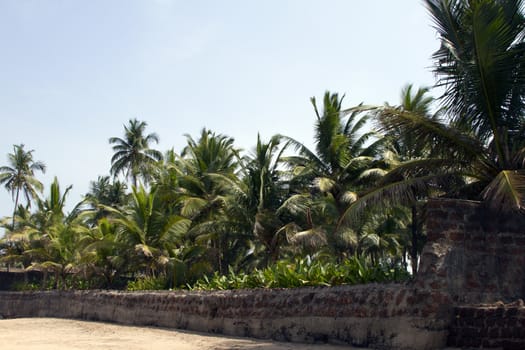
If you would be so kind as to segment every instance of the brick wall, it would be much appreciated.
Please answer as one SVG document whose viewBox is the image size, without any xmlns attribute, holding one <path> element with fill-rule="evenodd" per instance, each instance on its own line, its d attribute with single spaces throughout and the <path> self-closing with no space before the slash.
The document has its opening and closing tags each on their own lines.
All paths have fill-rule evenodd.
<svg viewBox="0 0 525 350">
<path fill-rule="evenodd" d="M 215 333 L 309 343 L 328 342 L 376 348 L 430 349 L 444 346 L 447 334 L 443 324 L 432 319 L 414 316 L 410 312 L 411 289 L 408 285 L 392 284 L 383 285 L 372 284 L 359 286 L 342 286 L 330 288 L 270 289 L 203 292 L 167 292 L 66 291 L 32 292 L 21 293 L 13 292 L 0 292 L 0 314 L 4 317 L 55 317 L 105 321 L 136 325 L 149 325 Z"/>
<path fill-rule="evenodd" d="M 525 308 L 522 301 L 509 304 L 499 303 L 487 306 L 466 306 L 456 307 L 454 311 L 454 318 L 451 325 L 448 342 L 451 346 L 474 348 L 496 348 L 512 350 L 521 350 L 525 349 Z"/>
<path fill-rule="evenodd" d="M 428 241 L 422 253 L 420 270 L 416 280 L 415 287 L 440 296 L 436 301 L 452 303 L 457 305 L 466 304 L 487 303 L 499 301 L 512 302 L 525 296 L 525 234 L 525 216 L 518 214 L 505 216 L 488 210 L 476 202 L 441 199 L 429 202 L 427 208 L 427 218 L 426 222 Z"/>
<path fill-rule="evenodd" d="M 420 271 L 414 283 L 415 294 L 425 295 L 415 307 L 420 309 L 419 313 L 431 315 L 435 314 L 437 318 L 449 319 L 450 324 L 447 345 L 451 346 L 475 348 L 525 349 L 525 309 L 521 300 L 525 298 L 525 216 L 518 214 L 506 215 L 488 210 L 477 202 L 450 200 L 435 200 L 428 203 L 426 225 L 429 240 L 422 253 Z"/>
</svg>

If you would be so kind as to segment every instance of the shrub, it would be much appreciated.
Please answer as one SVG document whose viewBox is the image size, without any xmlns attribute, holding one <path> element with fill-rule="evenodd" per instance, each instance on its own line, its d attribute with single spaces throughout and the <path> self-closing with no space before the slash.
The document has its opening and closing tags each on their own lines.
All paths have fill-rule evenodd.
<svg viewBox="0 0 525 350">
<path fill-rule="evenodd" d="M 227 275 L 221 275 L 216 271 L 211 277 L 205 276 L 192 285 L 188 285 L 188 289 L 207 290 L 220 290 L 250 288 L 288 288 L 308 286 L 331 286 L 349 284 L 360 284 L 378 282 L 400 282 L 410 278 L 410 274 L 401 266 L 384 263 L 377 265 L 369 266 L 364 258 L 353 257 L 340 262 L 324 259 L 313 259 L 309 256 L 303 258 L 297 258 L 292 261 L 282 260 L 271 266 L 261 270 L 257 269 L 248 274 L 243 272 L 236 273 L 230 268 Z"/>
<path fill-rule="evenodd" d="M 145 276 L 136 279 L 127 283 L 126 289 L 130 291 L 153 290 L 160 290 L 167 289 L 167 282 L 165 277 Z"/>
</svg>

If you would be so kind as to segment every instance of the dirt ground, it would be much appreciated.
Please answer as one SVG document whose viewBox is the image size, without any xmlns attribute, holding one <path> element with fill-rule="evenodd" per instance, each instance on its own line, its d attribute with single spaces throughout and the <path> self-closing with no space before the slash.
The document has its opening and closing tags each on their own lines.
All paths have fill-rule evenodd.
<svg viewBox="0 0 525 350">
<path fill-rule="evenodd" d="M 118 350 L 172 349 L 181 350 L 220 350 L 235 349 L 258 350 L 340 350 L 353 348 L 330 345 L 319 345 L 280 343 L 271 341 L 202 334 L 176 330 L 155 328 L 126 326 L 113 324 L 48 318 L 21 318 L 0 320 L 0 349 L 78 350 L 93 350 L 97 349 Z"/>
</svg>

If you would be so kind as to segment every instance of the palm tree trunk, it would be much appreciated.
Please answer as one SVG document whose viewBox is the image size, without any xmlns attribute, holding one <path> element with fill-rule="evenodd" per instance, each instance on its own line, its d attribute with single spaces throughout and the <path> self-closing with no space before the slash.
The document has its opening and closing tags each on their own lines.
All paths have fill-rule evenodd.
<svg viewBox="0 0 525 350">
<path fill-rule="evenodd" d="M 47 285 L 48 273 L 47 269 L 43 269 L 43 275 L 41 283 L 41 290 L 43 290 L 47 289 Z"/>
<path fill-rule="evenodd" d="M 417 245 L 418 247 L 417 218 L 417 208 L 416 204 L 413 204 L 412 207 L 412 244 L 410 256 L 413 276 L 417 273 L 418 263 L 418 257 L 417 250 L 418 252 Z"/>
<path fill-rule="evenodd" d="M 137 178 L 136 174 L 133 174 L 132 177 L 132 184 L 134 189 L 137 190 Z"/>
<path fill-rule="evenodd" d="M 15 220 L 16 212 L 19 200 L 19 198 L 20 188 L 17 188 L 15 201 L 14 206 L 13 214 L 12 219 L 12 231 L 14 231 L 15 227 Z"/>
</svg>

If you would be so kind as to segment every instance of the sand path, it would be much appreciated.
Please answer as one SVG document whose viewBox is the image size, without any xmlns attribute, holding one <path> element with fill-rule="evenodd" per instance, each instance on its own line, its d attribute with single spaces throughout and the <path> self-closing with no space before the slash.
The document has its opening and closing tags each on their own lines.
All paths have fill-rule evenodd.
<svg viewBox="0 0 525 350">
<path fill-rule="evenodd" d="M 126 326 L 106 323 L 48 318 L 21 318 L 0 320 L 0 349 L 75 350 L 93 350 L 97 349 L 120 350 L 170 349 L 183 350 L 221 350 L 234 349 L 257 350 L 330 350 L 353 349 L 350 347 L 344 347 L 332 345 L 317 345 L 282 343 L 244 338 L 211 335 L 168 329 Z"/>
</svg>

